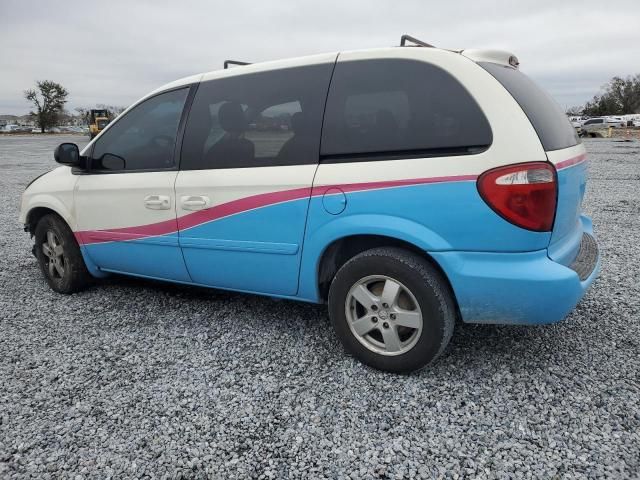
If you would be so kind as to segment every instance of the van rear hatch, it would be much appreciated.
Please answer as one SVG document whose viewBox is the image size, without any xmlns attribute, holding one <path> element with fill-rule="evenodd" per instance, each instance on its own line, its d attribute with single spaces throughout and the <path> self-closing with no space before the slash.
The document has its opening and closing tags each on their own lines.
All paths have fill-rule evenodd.
<svg viewBox="0 0 640 480">
<path fill-rule="evenodd" d="M 549 257 L 556 262 L 569 266 L 573 263 L 577 256 L 583 239 L 584 229 L 581 213 L 581 205 L 586 183 L 586 173 L 585 150 L 566 115 L 554 100 L 518 69 L 508 65 L 488 62 L 478 62 L 481 66 L 497 79 L 513 97 L 524 111 L 538 135 L 549 162 L 553 163 L 557 171 L 558 191 L 556 212 L 548 252 Z"/>
</svg>

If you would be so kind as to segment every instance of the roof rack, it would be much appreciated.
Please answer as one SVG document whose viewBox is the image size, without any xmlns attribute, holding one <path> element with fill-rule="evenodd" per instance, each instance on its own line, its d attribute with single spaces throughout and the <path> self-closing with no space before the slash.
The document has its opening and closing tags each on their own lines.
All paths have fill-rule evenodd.
<svg viewBox="0 0 640 480">
<path fill-rule="evenodd" d="M 418 39 L 407 34 L 403 34 L 401 38 L 400 46 L 407 46 L 405 45 L 407 41 L 413 43 L 415 47 L 416 46 L 424 47 L 435 48 L 434 46 Z"/>
<path fill-rule="evenodd" d="M 247 62 L 238 61 L 232 60 L 225 60 L 224 63 L 224 69 L 226 69 L 230 66 L 228 65 L 236 65 L 240 66 L 251 65 L 251 63 Z"/>
</svg>

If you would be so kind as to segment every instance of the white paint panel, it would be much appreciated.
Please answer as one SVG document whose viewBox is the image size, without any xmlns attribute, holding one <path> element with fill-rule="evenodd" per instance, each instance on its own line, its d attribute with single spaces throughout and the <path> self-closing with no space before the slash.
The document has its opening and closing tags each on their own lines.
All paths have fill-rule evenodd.
<svg viewBox="0 0 640 480">
<path fill-rule="evenodd" d="M 146 225 L 175 219 L 175 204 L 174 185 L 177 171 L 168 172 L 136 172 L 128 173 L 81 175 L 76 185 L 75 198 L 77 213 L 77 230 L 81 231 L 92 230 L 102 230 Z M 166 210 L 153 210 L 145 207 L 144 198 L 151 195 L 164 195 L 170 197 L 170 207 Z"/>
<path fill-rule="evenodd" d="M 555 165 L 555 164 L 578 157 L 586 153 L 583 143 L 580 143 L 576 145 L 568 148 L 552 151 L 548 151 L 547 154 L 549 161 Z"/>
<path fill-rule="evenodd" d="M 19 219 L 21 223 L 25 223 L 29 211 L 37 207 L 43 207 L 51 209 L 56 212 L 74 229 L 76 223 L 73 196 L 73 188 L 79 176 L 71 174 L 71 168 L 65 166 L 61 166 L 46 174 L 39 178 L 27 188 L 23 194 Z"/>
</svg>

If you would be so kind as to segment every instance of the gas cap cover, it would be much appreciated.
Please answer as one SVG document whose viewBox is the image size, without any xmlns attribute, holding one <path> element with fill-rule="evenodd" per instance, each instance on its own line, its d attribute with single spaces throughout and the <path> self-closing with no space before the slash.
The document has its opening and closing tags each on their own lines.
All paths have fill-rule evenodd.
<svg viewBox="0 0 640 480">
<path fill-rule="evenodd" d="M 324 195 L 322 200 L 324 209 L 329 213 L 333 215 L 337 215 L 341 213 L 345 210 L 347 204 L 347 200 L 346 196 L 342 190 L 338 188 L 332 187 L 327 190 Z"/>
</svg>

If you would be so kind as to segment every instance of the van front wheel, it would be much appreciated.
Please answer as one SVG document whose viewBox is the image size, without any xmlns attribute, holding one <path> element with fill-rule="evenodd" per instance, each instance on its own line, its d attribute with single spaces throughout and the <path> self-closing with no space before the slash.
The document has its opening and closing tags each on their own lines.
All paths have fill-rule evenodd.
<svg viewBox="0 0 640 480">
<path fill-rule="evenodd" d="M 37 224 L 35 231 L 35 253 L 44 277 L 51 288 L 58 293 L 70 294 L 81 290 L 88 285 L 91 279 L 78 245 L 71 230 L 61 218 L 52 213 L 41 218 Z"/>
<path fill-rule="evenodd" d="M 404 249 L 392 247 L 372 249 L 356 255 L 342 266 L 334 278 L 329 291 L 329 312 L 335 331 L 346 349 L 364 363 L 378 369 L 398 373 L 410 372 L 425 367 L 442 354 L 452 336 L 455 319 L 455 305 L 447 283 L 440 272 L 424 258 Z"/>
</svg>

